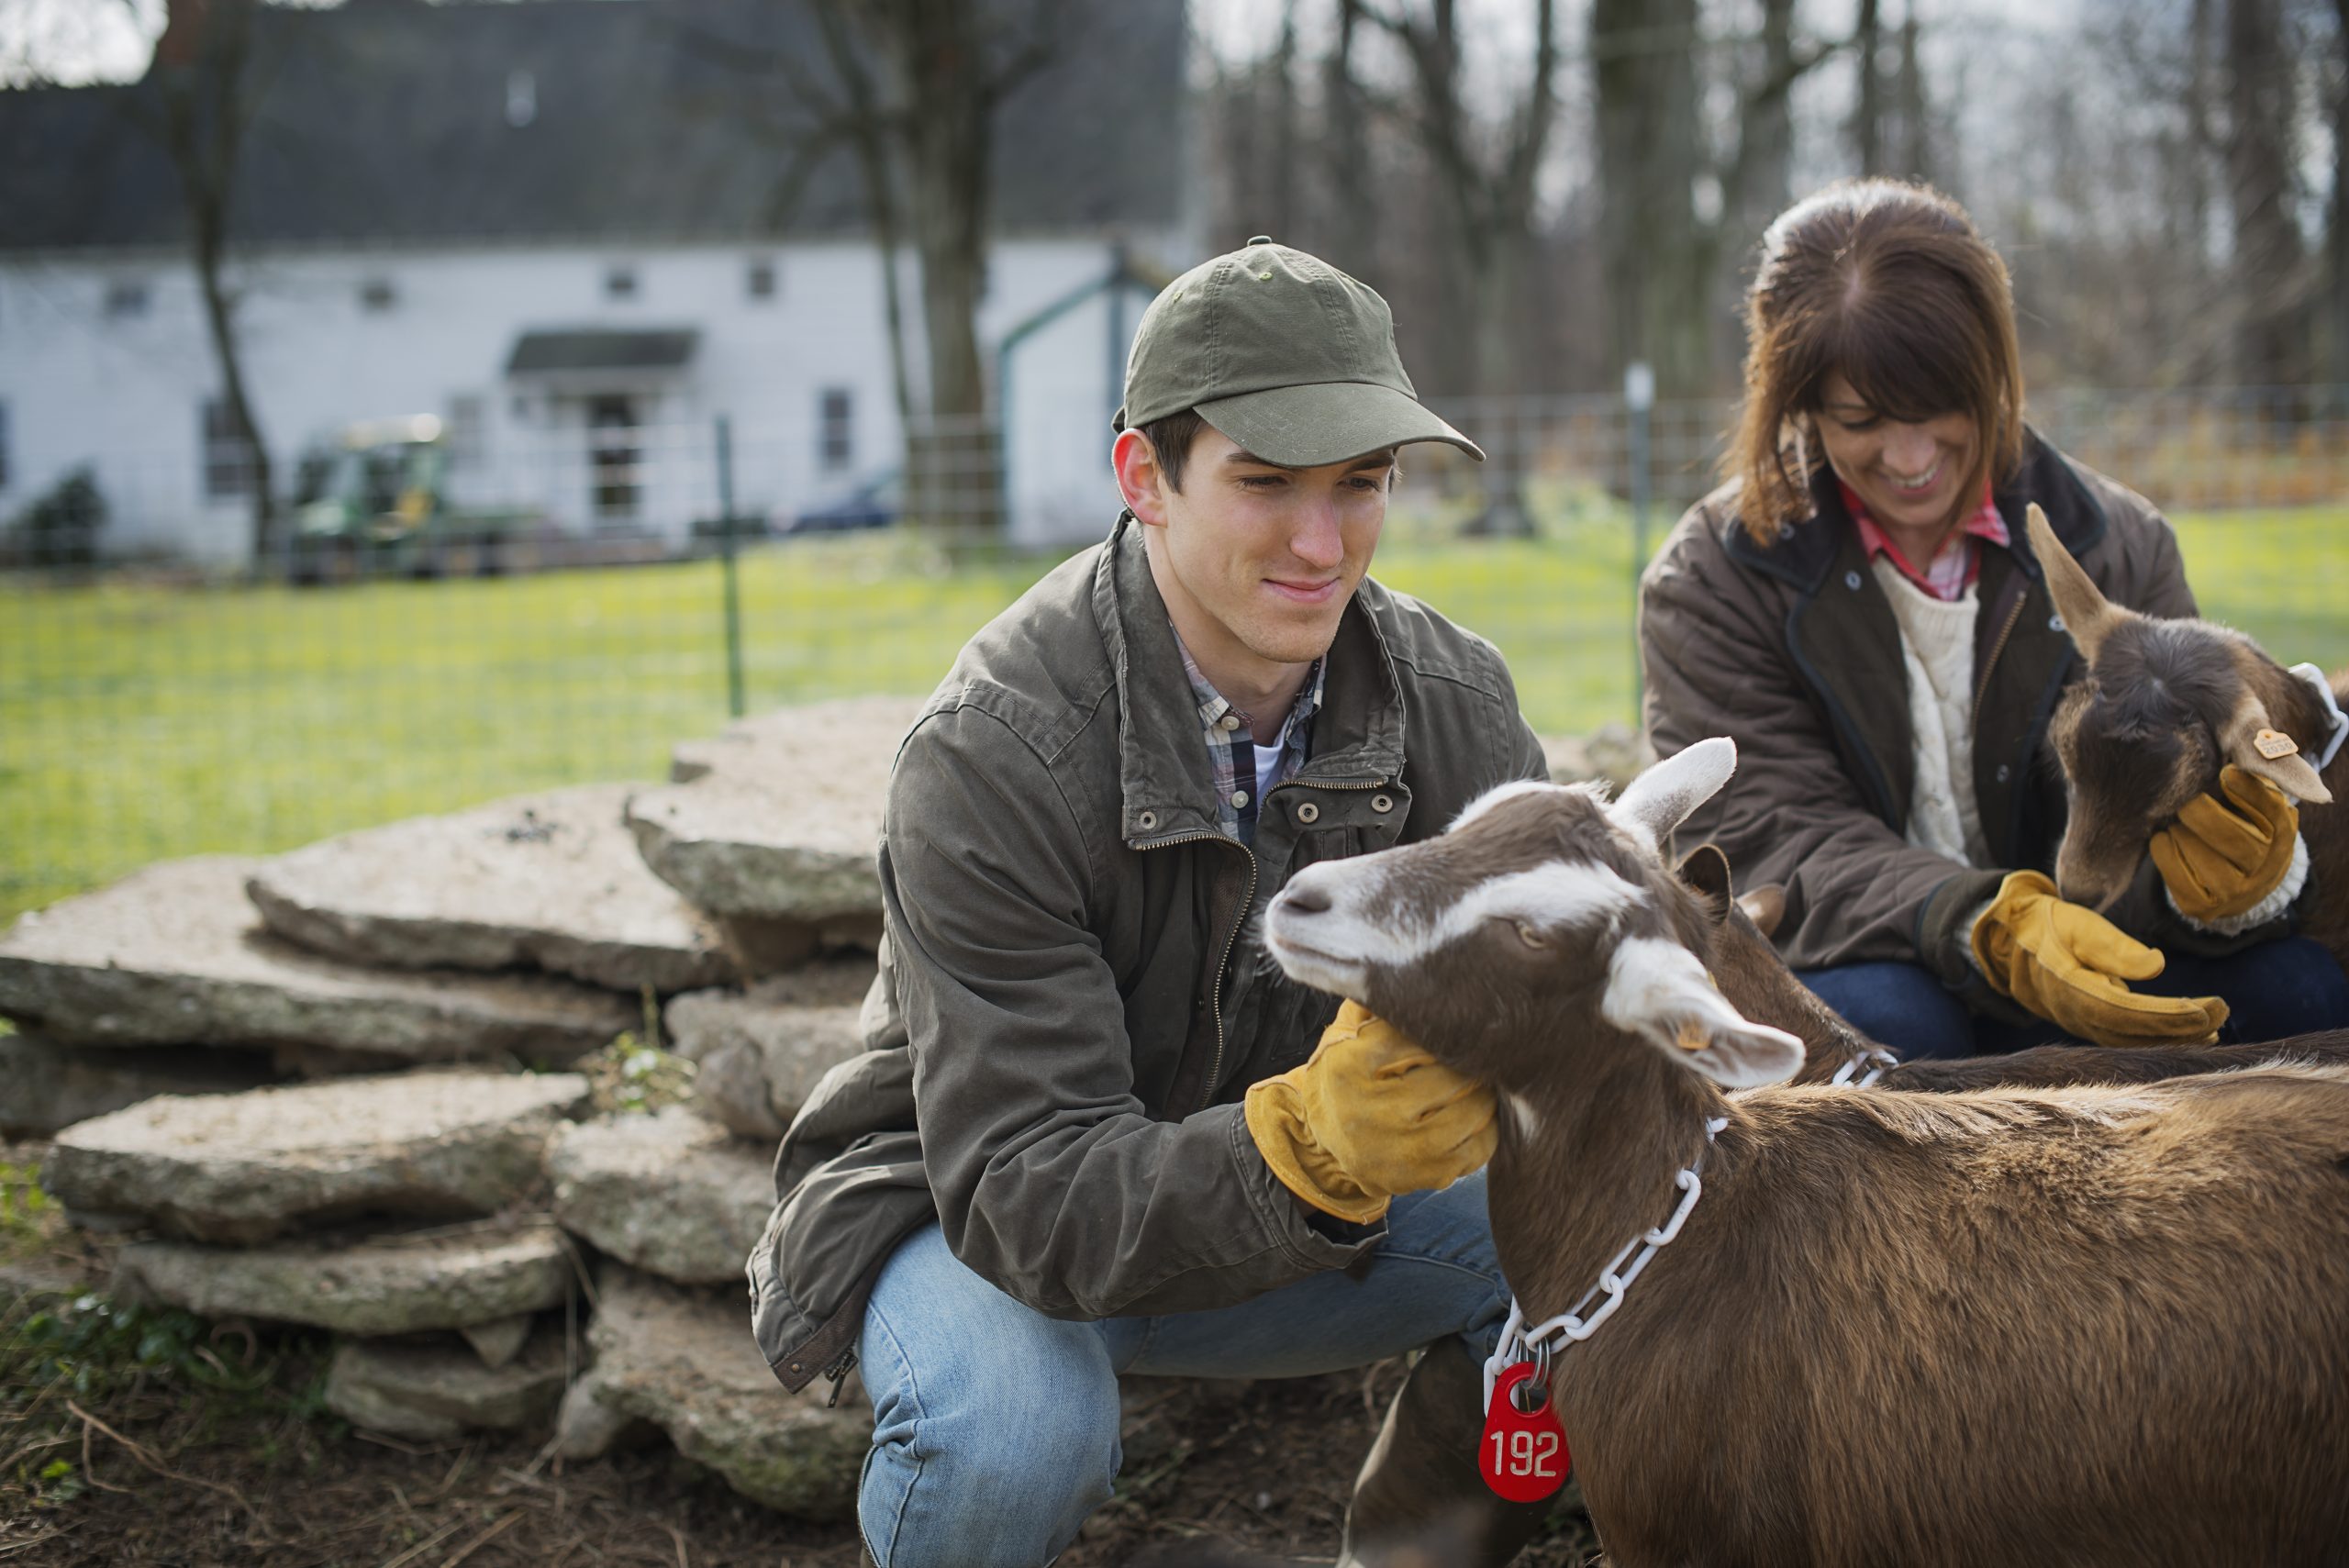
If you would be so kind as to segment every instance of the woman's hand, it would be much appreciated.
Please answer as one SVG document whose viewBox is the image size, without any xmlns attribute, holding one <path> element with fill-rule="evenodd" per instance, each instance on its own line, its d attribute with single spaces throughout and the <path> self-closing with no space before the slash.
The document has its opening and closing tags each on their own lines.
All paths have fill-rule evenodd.
<svg viewBox="0 0 2349 1568">
<path fill-rule="evenodd" d="M 2109 1046 L 2211 1042 L 2228 1016 L 2227 1003 L 2215 996 L 2188 999 L 2143 995 L 2132 991 L 2126 982 L 2155 978 L 2165 966 L 2163 953 L 2131 938 L 2093 910 L 2060 898 L 2049 878 L 2037 872 L 2014 872 L 2004 880 L 1998 895 L 1972 927 L 1971 944 L 1976 962 L 1991 985 L 2035 1015 L 2052 1021 L 2078 1038 Z"/>
</svg>

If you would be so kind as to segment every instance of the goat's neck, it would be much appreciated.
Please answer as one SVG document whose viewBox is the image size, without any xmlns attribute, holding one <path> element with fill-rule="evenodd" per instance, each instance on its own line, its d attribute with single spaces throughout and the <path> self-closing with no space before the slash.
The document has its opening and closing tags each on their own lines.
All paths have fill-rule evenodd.
<svg viewBox="0 0 2349 1568">
<path fill-rule="evenodd" d="M 1604 1061 L 1598 1071 L 1508 1094 L 1488 1179 L 1488 1207 L 1498 1259 L 1529 1318 L 1533 1322 L 1572 1308 L 1628 1240 L 1666 1220 L 1681 1195 L 1674 1179 L 1706 1147 L 1706 1119 L 1730 1114 L 1720 1092 L 1655 1047 L 1594 1023 L 1583 1061 Z"/>
<path fill-rule="evenodd" d="M 1793 976 L 1769 940 L 1734 910 L 1715 932 L 1710 972 L 1725 997 L 1746 1018 L 1795 1035 L 1805 1043 L 1805 1064 L 1797 1081 L 1821 1079 L 1877 1043 L 1851 1025 Z"/>
</svg>

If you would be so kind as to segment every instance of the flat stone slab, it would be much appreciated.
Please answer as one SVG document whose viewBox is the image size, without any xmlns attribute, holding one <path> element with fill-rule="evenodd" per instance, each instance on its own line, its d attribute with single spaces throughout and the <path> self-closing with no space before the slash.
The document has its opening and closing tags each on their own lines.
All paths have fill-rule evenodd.
<svg viewBox="0 0 2349 1568">
<path fill-rule="evenodd" d="M 670 1280 L 690 1284 L 740 1283 L 746 1260 L 775 1204 L 773 1144 L 752 1144 L 680 1106 L 649 1115 L 629 1115 L 566 1126 L 556 1132 L 548 1144 L 547 1170 L 553 1182 L 554 1215 L 564 1229 L 586 1240 L 610 1257 Z"/>
<path fill-rule="evenodd" d="M 518 1356 L 497 1367 L 485 1366 L 470 1350 L 455 1346 L 347 1339 L 337 1345 L 324 1393 L 326 1407 L 356 1426 L 396 1436 L 429 1440 L 455 1437 L 467 1430 L 532 1429 L 550 1425 L 565 1390 L 565 1367 L 560 1331 L 540 1331 Z"/>
<path fill-rule="evenodd" d="M 184 1044 L 314 1047 L 417 1061 L 481 1059 L 510 1053 L 527 1060 L 565 1060 L 602 1045 L 636 1021 L 640 1008 L 633 1000 L 551 976 L 382 971 L 308 952 L 266 931 L 244 890 L 262 862 L 222 855 L 156 864 L 103 890 L 27 914 L 0 940 L 0 1012 L 61 1040 L 101 1044 Z"/>
<path fill-rule="evenodd" d="M 134 1242 L 117 1259 L 116 1290 L 212 1318 L 244 1316 L 366 1335 L 405 1334 L 493 1323 L 561 1305 L 573 1288 L 574 1267 L 563 1233 L 551 1222 L 494 1222 L 415 1235 L 384 1235 L 347 1243 L 311 1242 L 237 1249 L 172 1241 Z M 464 1352 L 479 1366 L 484 1359 L 470 1349 Z"/>
<path fill-rule="evenodd" d="M 50 1136 L 71 1125 L 167 1094 L 192 1095 L 240 1092 L 275 1083 L 279 1076 L 269 1058 L 260 1053 L 184 1047 L 94 1049 L 66 1045 L 39 1035 L 0 1035 L 0 1131 L 12 1136 Z"/>
<path fill-rule="evenodd" d="M 72 1210 L 139 1217 L 171 1234 L 195 1240 L 250 1244 L 339 1217 L 367 1212 L 436 1218 L 486 1215 L 507 1207 L 538 1187 L 548 1137 L 588 1102 L 588 1084 L 577 1073 L 509 1074 L 463 1068 L 438 1068 L 217 1095 L 159 1098 L 68 1128 L 52 1144 L 42 1169 L 43 1185 Z"/>
<path fill-rule="evenodd" d="M 878 921 L 881 906 L 875 857 L 889 772 L 897 746 L 925 704 L 919 699 L 870 696 L 790 708 L 736 723 L 714 740 L 677 747 L 671 784 L 640 791 L 629 803 L 626 817 L 648 864 L 698 907 L 723 916 L 821 925 Z"/>
<path fill-rule="evenodd" d="M 844 956 L 763 980 L 743 990 L 716 989 L 688 993 L 671 999 L 662 1016 L 672 1051 L 696 1061 L 695 1108 L 737 1133 L 767 1140 L 779 1139 L 823 1073 L 863 1049 L 862 1008 L 876 971 L 873 960 L 861 956 Z"/>
<path fill-rule="evenodd" d="M 541 969 L 633 995 L 647 984 L 662 994 L 722 983 L 734 973 L 715 925 L 648 869 L 622 815 L 636 785 L 589 784 L 506 800 L 455 814 L 417 818 L 337 837 L 263 862 L 246 885 L 270 929 L 306 949 L 352 962 L 401 968 Z"/>
<path fill-rule="evenodd" d="M 760 1357 L 751 1334 L 742 1290 L 692 1290 L 609 1263 L 598 1272 L 598 1302 L 587 1334 L 596 1359 L 584 1380 L 588 1396 L 623 1421 L 644 1420 L 662 1429 L 684 1455 L 718 1472 L 736 1491 L 771 1508 L 812 1519 L 837 1520 L 852 1516 L 859 1472 L 871 1439 L 871 1412 L 852 1379 L 839 1407 L 825 1408 L 829 1391 L 820 1381 L 800 1396 L 786 1393 Z"/>
</svg>

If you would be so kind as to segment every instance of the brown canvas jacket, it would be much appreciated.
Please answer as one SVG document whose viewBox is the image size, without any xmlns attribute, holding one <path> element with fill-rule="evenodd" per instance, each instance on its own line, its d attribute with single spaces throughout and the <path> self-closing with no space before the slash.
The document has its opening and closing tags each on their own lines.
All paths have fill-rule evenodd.
<svg viewBox="0 0 2349 1568">
<path fill-rule="evenodd" d="M 2063 785 L 2044 734 L 2061 689 L 2082 669 L 2053 608 L 2023 525 L 2028 503 L 2043 506 L 2055 532 L 2112 602 L 2163 617 L 2195 614 L 2171 526 L 2143 497 L 2069 459 L 2032 435 L 2019 475 L 1994 495 L 2014 544 L 1984 547 L 1976 656 L 1974 781 L 1993 867 L 1968 868 L 1905 841 L 1913 776 L 1913 741 L 1898 623 L 1825 465 L 1813 484 L 1815 516 L 1764 548 L 1740 524 L 1733 484 L 1703 499 L 1681 520 L 1642 577 L 1640 629 L 1647 725 L 1660 756 L 1717 733 L 1737 740 L 1740 764 L 1731 784 L 1683 826 L 1682 842 L 1718 841 L 1744 885 L 1783 884 L 1788 907 L 1776 937 L 1790 966 L 1800 969 L 1884 960 L 1922 962 L 1976 1006 L 2016 1017 L 1965 962 L 1965 921 L 2011 869 L 2050 870 L 2067 815 Z M 2166 907 L 2149 862 L 2112 917 L 2145 941 L 2195 951 L 2226 951 L 2277 934 L 2273 925 L 2224 940 L 2187 928 Z"/>
<path fill-rule="evenodd" d="M 867 1008 L 869 1051 L 829 1073 L 788 1131 L 777 1161 L 778 1205 L 748 1264 L 755 1335 L 786 1387 L 847 1370 L 873 1278 L 898 1239 L 935 1216 L 956 1256 L 1014 1297 L 1054 1317 L 1083 1319 L 1220 1307 L 1349 1262 L 1377 1244 L 1382 1229 L 1312 1222 L 1256 1153 L 1238 1103 L 1248 1084 L 1305 1060 L 1337 1003 L 1283 982 L 1254 945 L 1252 922 L 1266 898 L 1305 864 L 1433 835 L 1486 786 L 1547 772 L 1498 652 L 1415 602 L 1366 580 L 1341 622 L 1306 763 L 1262 802 L 1252 849 L 1219 833 L 1197 708 L 1134 523 L 1052 573 L 968 644 L 903 745 L 893 771 L 880 859 L 886 926 L 883 969 Z"/>
</svg>

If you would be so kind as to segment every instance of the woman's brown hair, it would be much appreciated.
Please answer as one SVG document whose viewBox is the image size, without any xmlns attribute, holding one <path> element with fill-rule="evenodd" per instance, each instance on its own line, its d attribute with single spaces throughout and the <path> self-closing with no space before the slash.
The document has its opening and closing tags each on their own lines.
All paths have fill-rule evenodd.
<svg viewBox="0 0 2349 1568">
<path fill-rule="evenodd" d="M 1747 295 L 1748 339 L 1742 409 L 1723 463 L 1725 475 L 1742 480 L 1741 522 L 1756 542 L 1766 545 L 1812 512 L 1810 476 L 1822 458 L 1812 424 L 1829 378 L 1839 370 L 1874 411 L 1895 421 L 1918 422 L 1959 410 L 1972 417 L 1987 473 L 2003 481 L 2021 464 L 2024 396 L 2009 280 L 2004 263 L 1956 202 L 1928 187 L 1877 178 L 1831 184 L 1782 213 L 1763 237 L 1759 269 Z M 1976 473 L 1964 493 L 1976 494 L 1984 475 Z"/>
</svg>

